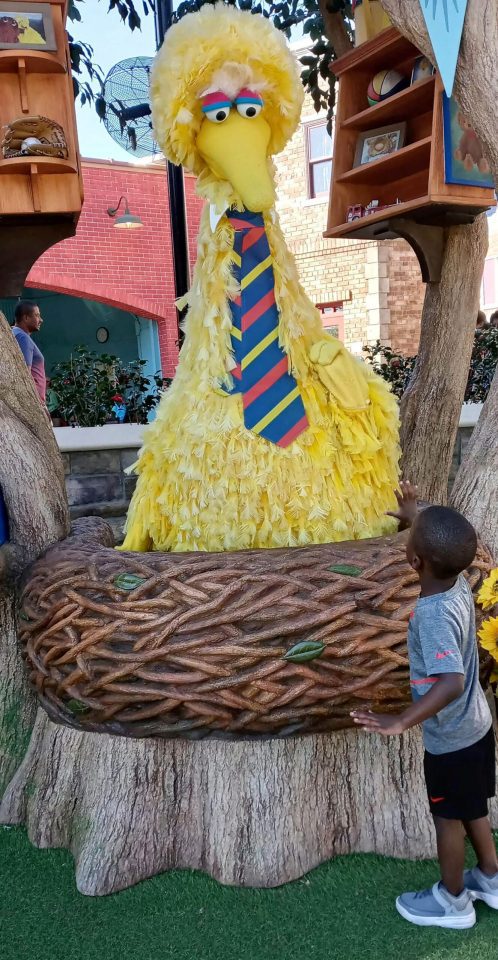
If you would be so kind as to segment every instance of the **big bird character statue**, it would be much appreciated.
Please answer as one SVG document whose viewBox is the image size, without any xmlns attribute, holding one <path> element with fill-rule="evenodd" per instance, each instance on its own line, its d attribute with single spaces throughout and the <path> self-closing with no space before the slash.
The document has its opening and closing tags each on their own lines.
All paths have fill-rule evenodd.
<svg viewBox="0 0 498 960">
<path fill-rule="evenodd" d="M 156 420 L 147 428 L 137 464 L 138 481 L 127 520 L 124 550 L 214 551 L 291 546 L 376 536 L 393 529 L 384 512 L 392 507 L 398 460 L 398 405 L 384 383 L 323 330 L 320 317 L 299 284 L 295 263 L 287 248 L 276 217 L 272 156 L 282 151 L 299 124 L 303 93 L 295 61 L 283 37 L 268 20 L 221 3 L 185 17 L 170 30 L 153 68 L 151 94 L 155 134 L 167 157 L 198 176 L 198 193 L 209 201 L 203 213 L 182 351 L 174 381 L 160 403 Z"/>
</svg>

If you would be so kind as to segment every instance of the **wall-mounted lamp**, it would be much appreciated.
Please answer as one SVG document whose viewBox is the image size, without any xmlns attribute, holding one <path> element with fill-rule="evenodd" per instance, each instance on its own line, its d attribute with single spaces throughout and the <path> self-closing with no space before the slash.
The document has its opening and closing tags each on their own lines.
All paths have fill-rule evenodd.
<svg viewBox="0 0 498 960">
<path fill-rule="evenodd" d="M 107 212 L 110 217 L 117 217 L 114 224 L 115 228 L 124 229 L 138 229 L 143 227 L 143 223 L 139 217 L 132 214 L 129 209 L 127 198 L 123 195 L 116 206 L 117 207 L 108 207 Z M 124 214 L 118 217 L 116 215 L 122 202 L 124 200 Z"/>
</svg>

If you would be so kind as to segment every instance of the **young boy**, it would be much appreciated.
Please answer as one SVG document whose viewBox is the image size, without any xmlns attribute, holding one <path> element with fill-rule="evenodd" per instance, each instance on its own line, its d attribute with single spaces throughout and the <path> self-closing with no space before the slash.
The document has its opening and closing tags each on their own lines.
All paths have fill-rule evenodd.
<svg viewBox="0 0 498 960">
<path fill-rule="evenodd" d="M 409 625 L 408 646 L 413 704 L 400 715 L 385 715 L 358 710 L 351 715 L 364 730 L 388 736 L 400 734 L 415 725 L 422 723 L 425 749 L 424 769 L 431 813 L 434 819 L 441 878 L 431 889 L 398 897 L 396 905 L 400 915 L 416 925 L 461 928 L 472 927 L 477 922 L 473 902 L 477 898 L 498 910 L 498 861 L 488 818 L 488 798 L 495 795 L 495 755 L 492 717 L 480 683 L 473 595 L 462 573 L 473 561 L 477 546 L 477 535 L 470 523 L 459 513 L 449 508 L 434 506 L 417 513 L 416 490 L 409 482 L 403 482 L 397 497 L 400 511 L 392 515 L 411 528 L 407 549 L 408 561 L 419 577 L 421 592 Z M 465 832 L 477 855 L 477 866 L 464 872 Z"/>
</svg>

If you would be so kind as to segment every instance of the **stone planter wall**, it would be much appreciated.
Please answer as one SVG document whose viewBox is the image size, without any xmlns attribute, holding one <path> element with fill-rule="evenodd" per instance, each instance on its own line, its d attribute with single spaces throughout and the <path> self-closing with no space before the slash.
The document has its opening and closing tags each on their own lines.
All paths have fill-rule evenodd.
<svg viewBox="0 0 498 960">
<path fill-rule="evenodd" d="M 105 506 L 109 515 L 125 513 L 136 483 L 136 476 L 126 476 L 125 470 L 136 461 L 138 452 L 136 447 L 131 448 L 91 450 L 66 452 L 62 454 L 65 466 L 67 494 L 72 516 L 81 516 L 89 513 L 89 508 Z"/>
</svg>

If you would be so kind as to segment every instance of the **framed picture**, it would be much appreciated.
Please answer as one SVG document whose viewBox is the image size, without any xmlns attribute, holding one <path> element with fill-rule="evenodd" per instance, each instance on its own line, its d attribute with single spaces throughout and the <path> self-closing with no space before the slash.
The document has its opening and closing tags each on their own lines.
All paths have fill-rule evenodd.
<svg viewBox="0 0 498 960">
<path fill-rule="evenodd" d="M 412 85 L 418 81 L 427 79 L 435 74 L 436 70 L 429 60 L 429 59 L 424 56 L 420 56 L 415 60 L 411 78 L 411 83 Z"/>
<path fill-rule="evenodd" d="M 483 152 L 482 145 L 469 122 L 464 116 L 454 98 L 449 98 L 443 93 L 444 148 L 445 160 L 445 183 L 494 189 L 494 182 L 489 163 Z"/>
<path fill-rule="evenodd" d="M 0 50 L 6 50 L 10 49 L 56 51 L 57 49 L 50 5 L 49 3 L 10 2 L 10 0 L 0 0 Z"/>
<path fill-rule="evenodd" d="M 399 123 L 360 133 L 357 144 L 353 167 L 357 167 L 369 163 L 380 158 L 385 157 L 395 152 L 404 146 L 406 134 L 406 122 Z"/>
</svg>

